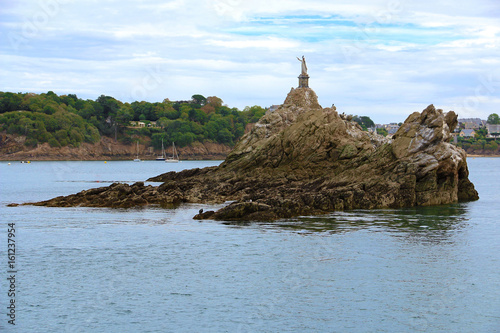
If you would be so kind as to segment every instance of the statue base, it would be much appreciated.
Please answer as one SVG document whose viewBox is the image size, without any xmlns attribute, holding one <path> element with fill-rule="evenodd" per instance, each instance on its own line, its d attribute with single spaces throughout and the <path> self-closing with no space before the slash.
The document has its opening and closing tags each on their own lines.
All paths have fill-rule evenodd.
<svg viewBox="0 0 500 333">
<path fill-rule="evenodd" d="M 309 88 L 308 83 L 309 76 L 307 75 L 302 74 L 298 77 L 299 79 L 299 84 L 298 88 Z"/>
</svg>

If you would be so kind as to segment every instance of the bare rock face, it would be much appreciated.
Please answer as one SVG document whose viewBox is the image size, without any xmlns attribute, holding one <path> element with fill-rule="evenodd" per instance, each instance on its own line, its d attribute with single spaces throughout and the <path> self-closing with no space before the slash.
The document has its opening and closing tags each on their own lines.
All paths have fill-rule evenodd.
<svg viewBox="0 0 500 333">
<path fill-rule="evenodd" d="M 443 114 L 442 110 L 436 110 L 434 106 L 430 105 L 423 112 L 411 114 L 394 136 L 392 144 L 394 155 L 402 162 L 411 162 L 416 169 L 415 174 L 417 180 L 416 185 L 416 205 L 427 205 L 442 204 L 464 200 L 473 200 L 478 198 L 473 186 L 468 180 L 468 171 L 466 161 L 466 154 L 464 150 L 449 143 L 451 133 L 458 123 L 457 116 L 453 111 Z"/>
<path fill-rule="evenodd" d="M 430 105 L 421 113 L 412 113 L 391 140 L 362 130 L 358 124 L 338 115 L 336 108 L 321 108 L 316 95 L 311 88 L 296 88 L 289 93 L 284 103 L 276 111 L 262 117 L 252 130 L 241 139 L 223 163 L 218 167 L 171 172 L 149 179 L 164 183 L 158 187 L 139 185 L 125 186 L 114 184 L 109 187 L 81 192 L 73 196 L 58 198 L 36 204 L 54 206 L 71 205 L 125 207 L 154 204 L 166 206 L 184 202 L 218 204 L 228 201 L 232 203 L 217 211 L 210 211 L 196 215 L 196 219 L 242 220 L 270 220 L 301 215 L 321 214 L 337 210 L 352 209 L 394 208 L 452 203 L 463 200 L 478 200 L 478 195 L 469 179 L 465 151 L 448 143 L 450 133 L 457 124 L 457 115 L 453 112 L 444 113 Z"/>
</svg>

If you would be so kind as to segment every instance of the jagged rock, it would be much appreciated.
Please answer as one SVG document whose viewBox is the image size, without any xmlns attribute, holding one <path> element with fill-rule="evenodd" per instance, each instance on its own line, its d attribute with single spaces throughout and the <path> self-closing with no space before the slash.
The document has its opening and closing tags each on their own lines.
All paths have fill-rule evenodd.
<svg viewBox="0 0 500 333">
<path fill-rule="evenodd" d="M 148 180 L 164 182 L 159 186 L 114 184 L 109 187 L 84 191 L 72 196 L 57 198 L 36 204 L 54 206 L 70 205 L 124 207 L 155 204 L 163 206 L 185 202 L 212 204 L 233 201 L 216 212 L 210 211 L 196 215 L 195 219 L 241 220 L 271 220 L 301 215 L 320 214 L 337 210 L 354 209 L 392 208 L 443 204 L 466 200 L 478 200 L 478 195 L 469 179 L 465 152 L 447 142 L 457 122 L 457 115 L 453 112 L 444 113 L 430 105 L 422 113 L 416 112 L 410 115 L 392 139 L 364 131 L 347 116 L 339 116 L 335 108 L 321 108 L 313 90 L 309 88 L 296 88 L 289 93 L 284 103 L 277 110 L 266 115 L 242 138 L 220 166 L 167 173 Z"/>
</svg>

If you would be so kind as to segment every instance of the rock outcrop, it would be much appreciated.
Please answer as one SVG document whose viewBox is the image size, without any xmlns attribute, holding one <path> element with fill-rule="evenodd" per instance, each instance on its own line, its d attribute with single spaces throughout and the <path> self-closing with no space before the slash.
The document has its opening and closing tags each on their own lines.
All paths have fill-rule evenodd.
<svg viewBox="0 0 500 333">
<path fill-rule="evenodd" d="M 321 214 L 337 210 L 354 209 L 393 208 L 444 204 L 467 200 L 478 200 L 478 195 L 469 179 L 465 151 L 448 143 L 450 135 L 457 123 L 457 115 L 452 111 L 445 113 L 431 105 L 422 112 L 410 115 L 392 139 L 363 131 L 359 125 L 338 114 L 335 108 L 322 108 L 318 103 L 316 94 L 309 88 L 296 88 L 289 93 L 284 103 L 275 111 L 266 115 L 242 138 L 220 166 L 166 173 L 148 180 L 162 182 L 160 186 L 114 184 L 109 187 L 84 191 L 72 196 L 56 198 L 36 205 L 61 206 L 91 206 L 126 207 L 155 204 L 165 206 L 185 202 L 215 204 L 232 202 L 221 209 L 198 214 L 196 219 L 241 220 L 270 220 L 301 215 Z"/>
</svg>

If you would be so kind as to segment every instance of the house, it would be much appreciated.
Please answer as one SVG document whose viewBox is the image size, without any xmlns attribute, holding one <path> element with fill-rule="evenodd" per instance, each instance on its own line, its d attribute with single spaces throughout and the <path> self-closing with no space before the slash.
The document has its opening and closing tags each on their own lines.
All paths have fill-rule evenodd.
<svg viewBox="0 0 500 333">
<path fill-rule="evenodd" d="M 488 133 L 487 137 L 493 138 L 497 138 L 500 137 L 500 125 L 498 124 L 487 124 L 487 129 Z"/>
<path fill-rule="evenodd" d="M 139 121 L 130 121 L 130 126 L 128 127 L 133 128 L 141 128 L 146 126 L 147 125 L 143 122 Z"/>
<path fill-rule="evenodd" d="M 485 120 L 481 120 L 480 118 L 461 118 L 463 119 L 458 119 L 458 121 L 460 125 L 460 127 L 467 129 L 477 129 L 485 126 L 486 122 Z"/>
<path fill-rule="evenodd" d="M 461 130 L 459 135 L 462 137 L 467 138 L 474 137 L 476 133 L 474 130 L 475 129 L 464 129 L 462 130 Z"/>
<path fill-rule="evenodd" d="M 390 136 L 394 135 L 398 130 L 399 129 L 399 125 L 398 127 L 394 127 L 392 126 L 387 128 L 388 134 Z"/>
<path fill-rule="evenodd" d="M 395 134 L 398 130 L 400 126 L 398 123 L 392 123 L 384 125 L 383 125 L 384 127 L 387 131 L 389 136 L 391 136 Z"/>
<path fill-rule="evenodd" d="M 267 109 L 266 114 L 268 114 L 277 110 L 280 106 L 281 105 L 273 105 L 271 106 Z"/>
</svg>

